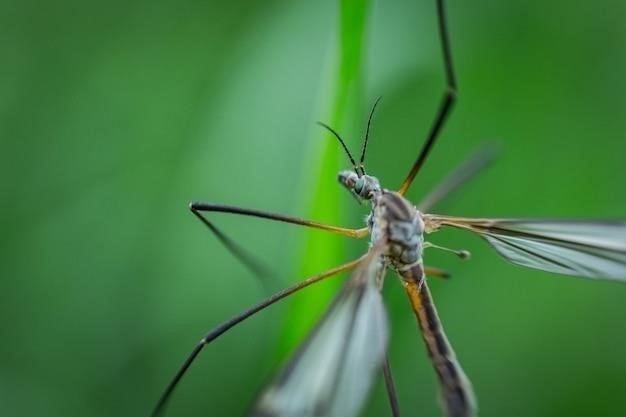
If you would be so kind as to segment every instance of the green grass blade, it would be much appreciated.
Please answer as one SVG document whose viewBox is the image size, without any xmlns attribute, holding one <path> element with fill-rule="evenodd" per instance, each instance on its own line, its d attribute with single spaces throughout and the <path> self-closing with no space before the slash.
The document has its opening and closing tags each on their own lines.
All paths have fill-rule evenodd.
<svg viewBox="0 0 626 417">
<path fill-rule="evenodd" d="M 362 80 L 361 76 L 367 15 L 369 1 L 345 0 L 340 2 L 340 25 L 336 48 L 338 56 L 335 60 L 332 91 L 328 107 L 330 116 L 324 121 L 341 132 L 347 126 L 355 124 L 355 120 L 361 120 L 353 110 L 361 108 L 360 103 Z M 320 151 L 315 154 L 316 173 L 308 174 L 310 178 L 308 197 L 306 217 L 319 220 L 336 225 L 342 224 L 342 217 L 337 203 L 340 193 L 347 193 L 337 182 L 329 182 L 329 178 L 335 178 L 339 169 L 345 168 L 347 159 L 334 139 L 319 137 L 326 134 L 324 130 L 319 129 L 312 140 L 319 144 Z M 335 293 L 342 280 L 335 280 L 331 284 L 323 285 L 316 289 L 306 291 L 297 297 L 297 301 L 291 305 L 278 353 L 282 356 L 296 344 L 301 341 L 317 320 Z M 344 243 L 347 238 L 326 233 L 314 231 L 306 234 L 301 246 L 300 259 L 297 265 L 297 277 L 303 277 L 322 272 L 323 266 L 337 265 L 346 261 Z"/>
</svg>

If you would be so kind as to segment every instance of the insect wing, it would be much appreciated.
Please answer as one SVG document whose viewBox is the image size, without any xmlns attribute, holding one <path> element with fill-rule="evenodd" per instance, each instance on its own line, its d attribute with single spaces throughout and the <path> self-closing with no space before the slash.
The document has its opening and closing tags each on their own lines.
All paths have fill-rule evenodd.
<svg viewBox="0 0 626 417">
<path fill-rule="evenodd" d="M 590 278 L 600 278 L 626 281 L 626 223 L 619 221 L 579 221 L 507 219 L 503 220 L 479 220 L 438 217 L 432 217 L 438 223 L 471 230 L 478 233 L 494 247 L 499 254 L 512 263 L 551 272 Z"/>
<path fill-rule="evenodd" d="M 370 253 L 359 266 L 310 336 L 260 396 L 251 415 L 257 417 L 349 417 L 358 415 L 383 360 L 388 340 L 388 327 L 386 314 L 376 282 L 376 275 L 382 272 L 378 263 L 378 257 Z"/>
</svg>

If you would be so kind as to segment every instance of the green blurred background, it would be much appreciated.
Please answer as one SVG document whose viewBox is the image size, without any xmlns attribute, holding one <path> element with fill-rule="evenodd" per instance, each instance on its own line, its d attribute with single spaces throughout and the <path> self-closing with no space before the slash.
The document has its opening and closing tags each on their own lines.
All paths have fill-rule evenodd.
<svg viewBox="0 0 626 417">
<path fill-rule="evenodd" d="M 262 209 L 358 227 L 366 211 L 336 184 L 336 168 L 347 165 L 336 144 L 314 122 L 321 119 L 336 126 L 356 152 L 370 107 L 377 95 L 384 95 L 374 121 L 367 167 L 392 189 L 400 185 L 432 121 L 444 84 L 433 1 L 391 1 L 343 5 L 353 12 L 342 14 L 336 2 L 65 1 L 61 2 L 3 1 L 0 7 L 0 205 L 1 209 L 0 354 L 0 412 L 4 415 L 147 415 L 177 367 L 205 331 L 287 283 L 357 256 L 365 250 L 366 242 L 331 236 L 332 243 L 315 241 L 324 233 L 228 215 L 213 216 L 220 227 L 273 268 L 275 275 L 265 282 L 250 275 L 187 210 L 188 201 L 203 200 Z M 626 3 L 610 0 L 594 2 L 536 1 L 517 3 L 489 0 L 477 3 L 449 1 L 448 8 L 460 99 L 441 139 L 409 195 L 415 201 L 481 143 L 495 143 L 502 153 L 494 166 L 439 207 L 436 212 L 468 216 L 626 217 L 625 169 L 626 141 Z M 445 253 L 427 252 L 427 263 L 451 270 L 453 280 L 431 282 L 449 337 L 476 389 L 482 416 L 623 416 L 626 408 L 626 284 L 567 278 L 508 265 L 479 239 L 452 230 L 433 236 L 433 242 L 472 250 L 473 260 L 464 263 Z M 339 279 L 310 290 L 253 318 L 206 349 L 176 392 L 169 416 L 240 416 L 287 351 L 322 310 Z M 439 416 L 435 381 L 404 294 L 394 278 L 388 280 L 385 296 L 392 320 L 391 358 L 405 416 Z M 379 382 L 364 415 L 389 416 L 386 398 Z M 350 86 L 338 73 L 350 55 L 357 59 Z M 364 31 L 362 57 L 357 53 L 360 28 Z"/>
</svg>

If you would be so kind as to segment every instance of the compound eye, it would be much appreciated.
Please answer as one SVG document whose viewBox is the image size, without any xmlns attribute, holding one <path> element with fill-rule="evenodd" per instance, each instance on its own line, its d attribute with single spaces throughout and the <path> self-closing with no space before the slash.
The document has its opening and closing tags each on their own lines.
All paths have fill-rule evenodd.
<svg viewBox="0 0 626 417">
<path fill-rule="evenodd" d="M 363 189 L 365 185 L 365 181 L 363 177 L 357 179 L 354 185 L 354 191 L 358 194 L 360 195 L 363 190 Z"/>
</svg>

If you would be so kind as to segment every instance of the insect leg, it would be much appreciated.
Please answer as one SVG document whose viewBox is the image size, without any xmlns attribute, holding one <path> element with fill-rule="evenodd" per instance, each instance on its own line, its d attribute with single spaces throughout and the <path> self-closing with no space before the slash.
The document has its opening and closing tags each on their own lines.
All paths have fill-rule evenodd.
<svg viewBox="0 0 626 417">
<path fill-rule="evenodd" d="M 457 86 L 453 67 L 450 43 L 447 26 L 447 21 L 444 6 L 444 0 L 437 0 L 436 2 L 440 42 L 441 42 L 446 81 L 446 87 L 438 111 L 422 148 L 410 171 L 398 190 L 400 194 L 404 195 L 408 190 L 415 177 L 421 168 L 427 157 L 456 101 L 457 90 Z"/>
<path fill-rule="evenodd" d="M 161 396 L 152 414 L 155 417 L 162 415 L 169 400 L 174 390 L 193 362 L 204 347 L 216 339 L 230 329 L 253 315 L 282 299 L 298 291 L 315 283 L 337 274 L 355 267 L 364 257 L 364 256 L 356 260 L 342 264 L 325 272 L 306 279 L 275 294 L 269 297 L 257 304 L 223 323 L 212 330 L 204 336 L 189 355 L 177 372 Z"/>
</svg>

